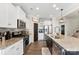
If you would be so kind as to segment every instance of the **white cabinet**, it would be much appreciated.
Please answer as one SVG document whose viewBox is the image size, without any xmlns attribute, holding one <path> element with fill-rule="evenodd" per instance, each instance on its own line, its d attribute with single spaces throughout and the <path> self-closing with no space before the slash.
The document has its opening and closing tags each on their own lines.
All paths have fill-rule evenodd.
<svg viewBox="0 0 79 59">
<path fill-rule="evenodd" d="M 17 19 L 17 15 L 16 13 L 17 11 L 15 6 L 14 6 L 10 3 L 0 3 L 0 27 L 7 27 L 16 28 L 17 22 L 16 24 L 17 20 L 16 22 Z"/>
<path fill-rule="evenodd" d="M 2 50 L 2 55 L 12 55 L 10 54 L 14 55 L 15 53 L 15 47 L 17 46 L 11 46 L 9 47 L 5 48 L 7 49 Z"/>
<path fill-rule="evenodd" d="M 4 55 L 22 55 L 23 53 L 23 40 L 20 40 L 20 41 L 6 48 L 1 51 L 1 54 Z"/>
<path fill-rule="evenodd" d="M 11 28 L 17 28 L 17 19 L 24 21 L 26 21 L 26 19 L 24 11 L 19 7 L 15 6 L 11 4 L 8 4 L 7 8 L 8 6 L 8 27 Z"/>
<path fill-rule="evenodd" d="M 8 19 L 6 18 L 8 18 L 7 9 L 8 11 L 7 4 L 8 3 L 0 3 L 0 27 L 7 27 L 7 23 Z"/>
<path fill-rule="evenodd" d="M 13 28 L 17 28 L 17 11 L 16 7 L 11 4 L 9 4 L 7 5 L 8 11 L 7 15 L 8 13 L 8 27 Z"/>
<path fill-rule="evenodd" d="M 16 49 L 15 50 L 17 55 L 19 55 L 23 54 L 23 40 L 19 41 L 16 45 Z"/>
<path fill-rule="evenodd" d="M 44 33 L 38 33 L 38 39 L 40 40 L 44 40 Z"/>
<path fill-rule="evenodd" d="M 26 17 L 24 12 L 23 11 L 19 6 L 17 9 L 17 7 L 10 3 L 3 3 L 5 4 L 1 3 L 0 4 L 0 27 L 14 28 L 17 28 L 17 19 L 19 19 L 23 21 L 26 21 Z"/>
</svg>

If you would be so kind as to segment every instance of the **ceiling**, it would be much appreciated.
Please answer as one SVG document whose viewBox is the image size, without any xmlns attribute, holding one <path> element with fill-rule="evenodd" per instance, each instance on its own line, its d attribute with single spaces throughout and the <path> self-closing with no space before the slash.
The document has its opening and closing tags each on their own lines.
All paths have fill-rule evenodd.
<svg viewBox="0 0 79 59">
<path fill-rule="evenodd" d="M 70 19 L 77 19 L 78 18 L 79 20 L 79 7 L 78 9 L 74 11 L 66 16 L 64 17 L 69 20 Z"/>
<path fill-rule="evenodd" d="M 63 14 L 67 12 L 66 11 L 73 7 L 73 6 L 77 4 L 78 3 L 14 3 L 14 5 L 16 5 L 21 6 L 24 11 L 25 11 L 26 15 L 30 15 L 37 16 L 41 19 L 48 19 L 52 17 L 57 17 L 61 15 L 60 12 L 61 14 L 60 9 L 64 9 L 63 12 Z M 56 5 L 59 9 L 60 10 L 56 10 L 56 8 L 53 8 L 53 4 L 57 4 Z M 36 10 L 37 6 L 39 9 L 40 10 Z"/>
</svg>

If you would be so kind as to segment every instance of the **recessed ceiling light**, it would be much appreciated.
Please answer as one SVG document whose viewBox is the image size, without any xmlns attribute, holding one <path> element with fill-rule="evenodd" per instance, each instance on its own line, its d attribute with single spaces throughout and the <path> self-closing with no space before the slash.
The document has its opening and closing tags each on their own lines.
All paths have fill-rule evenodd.
<svg viewBox="0 0 79 59">
<path fill-rule="evenodd" d="M 59 8 L 56 8 L 56 10 L 59 10 Z"/>
<path fill-rule="evenodd" d="M 39 7 L 37 7 L 36 10 L 39 10 Z"/>
<path fill-rule="evenodd" d="M 53 4 L 54 9 L 56 6 L 56 4 Z"/>
</svg>

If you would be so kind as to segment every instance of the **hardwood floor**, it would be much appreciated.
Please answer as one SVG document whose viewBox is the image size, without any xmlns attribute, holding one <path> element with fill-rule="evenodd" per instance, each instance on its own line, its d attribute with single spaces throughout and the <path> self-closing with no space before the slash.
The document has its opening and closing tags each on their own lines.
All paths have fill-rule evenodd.
<svg viewBox="0 0 79 59">
<path fill-rule="evenodd" d="M 42 47 L 46 47 L 46 41 L 44 41 L 40 40 L 42 41 L 37 41 L 33 43 L 32 43 L 24 49 L 24 55 L 42 55 L 42 50 L 41 52 L 42 48 Z"/>
</svg>

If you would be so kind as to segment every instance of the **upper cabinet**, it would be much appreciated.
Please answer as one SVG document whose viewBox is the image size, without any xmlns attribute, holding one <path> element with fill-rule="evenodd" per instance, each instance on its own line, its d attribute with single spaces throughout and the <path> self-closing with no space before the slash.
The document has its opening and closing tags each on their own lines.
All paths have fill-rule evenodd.
<svg viewBox="0 0 79 59">
<path fill-rule="evenodd" d="M 8 12 L 7 14 L 8 8 L 7 7 L 7 3 L 0 3 L 0 27 L 7 27 L 8 17 Z"/>
<path fill-rule="evenodd" d="M 17 12 L 16 14 L 17 11 L 15 7 L 16 6 L 11 5 L 13 4 L 7 3 L 0 3 L 0 27 L 13 28 L 17 28 Z"/>
<path fill-rule="evenodd" d="M 18 7 L 17 5 L 17 19 L 19 19 L 23 21 L 26 21 L 25 13 L 24 12 L 19 5 Z"/>
<path fill-rule="evenodd" d="M 9 4 L 7 5 L 8 9 L 8 14 L 7 12 L 8 16 L 8 27 L 13 28 L 17 28 L 17 11 L 16 7 L 11 4 Z"/>
<path fill-rule="evenodd" d="M 14 28 L 17 28 L 17 19 L 22 20 L 24 22 L 26 22 L 26 19 L 25 14 L 22 9 L 18 6 L 14 6 L 13 4 L 9 3 L 0 3 L 0 27 Z"/>
</svg>

